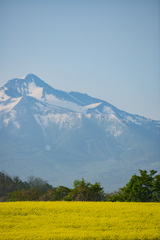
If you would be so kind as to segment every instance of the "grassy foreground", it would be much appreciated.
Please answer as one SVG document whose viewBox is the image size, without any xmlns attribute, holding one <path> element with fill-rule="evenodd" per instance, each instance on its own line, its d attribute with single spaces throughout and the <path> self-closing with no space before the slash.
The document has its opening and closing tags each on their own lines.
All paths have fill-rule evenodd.
<svg viewBox="0 0 160 240">
<path fill-rule="evenodd" d="M 100 239 L 98 240 L 112 239 L 123 240 L 121 239 L 131 240 L 129 239 L 140 240 L 160 240 L 160 203 L 144 203 L 94 202 L 5 202 L 0 204 L 0 239 L 6 240 L 17 239 L 49 240 L 62 239 Z"/>
</svg>

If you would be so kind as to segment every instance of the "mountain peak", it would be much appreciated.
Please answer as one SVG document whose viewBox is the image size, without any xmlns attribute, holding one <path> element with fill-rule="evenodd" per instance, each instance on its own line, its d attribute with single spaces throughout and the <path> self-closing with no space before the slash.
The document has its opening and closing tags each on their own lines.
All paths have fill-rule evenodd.
<svg viewBox="0 0 160 240">
<path fill-rule="evenodd" d="M 38 82 L 36 81 L 40 82 L 44 82 L 43 83 L 45 82 L 40 79 L 40 78 L 33 74 L 27 74 L 27 75 L 21 78 L 20 80 L 24 80 L 28 82 Z"/>
<path fill-rule="evenodd" d="M 8 81 L 4 86 L 8 88 L 12 89 L 16 91 L 22 95 L 24 96 L 26 95 L 30 95 L 33 90 L 36 91 L 36 90 L 41 88 L 41 93 L 43 89 L 42 88 L 46 85 L 45 82 L 40 79 L 40 78 L 33 74 L 28 74 L 24 77 L 19 79 L 20 78 L 15 78 L 11 80 Z"/>
<path fill-rule="evenodd" d="M 22 79 L 30 79 L 36 77 L 37 79 L 37 76 L 33 74 L 29 73 L 31 74 L 28 74 L 21 78 Z"/>
</svg>

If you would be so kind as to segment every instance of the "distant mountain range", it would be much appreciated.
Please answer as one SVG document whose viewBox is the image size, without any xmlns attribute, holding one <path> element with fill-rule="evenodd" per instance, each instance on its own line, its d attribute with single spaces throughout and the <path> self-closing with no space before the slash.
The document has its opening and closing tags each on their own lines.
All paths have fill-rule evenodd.
<svg viewBox="0 0 160 240">
<path fill-rule="evenodd" d="M 155 169 L 160 172 L 160 121 L 151 120 L 141 116 L 130 114 L 117 108 L 105 101 L 77 92 L 67 92 L 59 90 L 53 88 L 33 74 L 29 74 L 20 80 L 16 78 L 9 81 L 0 88 L 0 171 L 4 170 L 11 175 L 17 175 L 24 179 L 30 175 L 38 176 L 46 180 L 54 186 L 63 185 L 72 188 L 74 180 L 83 178 L 91 183 L 100 182 L 106 191 L 113 191 L 124 186 L 134 173 L 139 173 L 138 169 L 147 170 Z"/>
</svg>

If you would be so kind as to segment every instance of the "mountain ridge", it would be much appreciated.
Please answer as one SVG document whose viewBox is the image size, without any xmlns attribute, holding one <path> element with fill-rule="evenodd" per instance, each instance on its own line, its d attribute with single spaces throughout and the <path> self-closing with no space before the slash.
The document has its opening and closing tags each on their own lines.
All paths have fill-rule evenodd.
<svg viewBox="0 0 160 240">
<path fill-rule="evenodd" d="M 14 78 L 0 87 L 0 170 L 6 170 L 9 174 L 18 175 L 22 177 L 33 175 L 42 177 L 41 174 L 53 185 L 68 184 L 68 187 L 77 178 L 85 177 L 89 181 L 97 181 L 103 183 L 106 190 L 115 190 L 123 185 L 119 183 L 125 184 L 130 173 L 138 172 L 138 168 L 149 170 L 148 167 L 160 171 L 159 155 L 160 156 L 159 144 L 160 140 L 160 121 L 152 120 L 141 116 L 128 113 L 118 109 L 106 101 L 91 97 L 89 95 L 71 91 L 69 93 L 59 90 L 53 88 L 33 74 L 29 74 L 21 79 Z M 116 184 L 114 178 L 118 179 Z"/>
</svg>

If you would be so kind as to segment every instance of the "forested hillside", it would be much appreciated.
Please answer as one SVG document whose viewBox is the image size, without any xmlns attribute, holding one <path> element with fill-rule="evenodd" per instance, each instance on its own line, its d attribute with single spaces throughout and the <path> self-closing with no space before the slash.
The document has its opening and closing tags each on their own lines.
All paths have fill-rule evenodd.
<svg viewBox="0 0 160 240">
<path fill-rule="evenodd" d="M 0 202 L 9 201 L 106 201 L 135 202 L 160 202 L 160 175 L 154 175 L 158 172 L 154 170 L 150 170 L 148 174 L 146 170 L 140 170 L 140 175 L 139 177 L 135 173 L 125 187 L 119 189 L 119 191 L 115 191 L 111 193 L 105 193 L 100 183 L 91 184 L 90 182 L 86 182 L 82 177 L 82 180 L 75 180 L 73 184 L 73 189 L 64 186 L 60 186 L 54 187 L 51 185 L 49 185 L 47 181 L 42 179 L 39 177 L 29 176 L 26 181 L 22 181 L 18 176 L 12 177 L 4 172 L 0 172 Z"/>
</svg>

